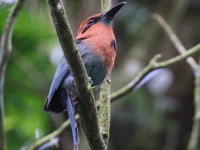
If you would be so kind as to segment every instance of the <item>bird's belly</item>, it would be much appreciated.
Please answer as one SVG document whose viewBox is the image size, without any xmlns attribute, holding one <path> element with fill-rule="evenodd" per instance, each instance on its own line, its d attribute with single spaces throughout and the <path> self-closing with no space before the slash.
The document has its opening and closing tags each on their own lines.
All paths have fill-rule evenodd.
<svg viewBox="0 0 200 150">
<path fill-rule="evenodd" d="M 85 67 L 87 71 L 88 76 L 90 77 L 93 83 L 92 86 L 98 86 L 102 84 L 108 73 L 107 67 L 106 64 L 100 57 L 93 54 L 87 54 L 83 56 L 83 61 L 85 65 Z"/>
</svg>

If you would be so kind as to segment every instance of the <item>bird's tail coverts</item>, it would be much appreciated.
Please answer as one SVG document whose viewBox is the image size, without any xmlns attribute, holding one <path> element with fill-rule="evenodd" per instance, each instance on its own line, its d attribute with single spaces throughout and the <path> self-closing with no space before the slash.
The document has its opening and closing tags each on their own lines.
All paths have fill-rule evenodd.
<svg viewBox="0 0 200 150">
<path fill-rule="evenodd" d="M 69 100 L 69 96 L 66 101 L 67 109 L 67 110 L 71 124 L 72 132 L 74 146 L 74 150 L 78 150 L 79 138 L 78 130 L 75 118 L 75 114 L 74 107 L 70 99 Z"/>
</svg>

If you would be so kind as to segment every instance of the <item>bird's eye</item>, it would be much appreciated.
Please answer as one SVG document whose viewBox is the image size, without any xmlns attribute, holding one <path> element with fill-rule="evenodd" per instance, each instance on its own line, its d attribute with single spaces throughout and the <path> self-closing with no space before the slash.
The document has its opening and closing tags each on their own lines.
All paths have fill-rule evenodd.
<svg viewBox="0 0 200 150">
<path fill-rule="evenodd" d="M 91 19 L 89 19 L 87 23 L 89 25 L 94 24 L 95 23 L 95 19 L 93 18 Z"/>
<path fill-rule="evenodd" d="M 99 18 L 90 18 L 87 22 L 87 24 L 85 28 L 83 29 L 82 33 L 83 33 L 97 22 L 98 22 Z"/>
</svg>

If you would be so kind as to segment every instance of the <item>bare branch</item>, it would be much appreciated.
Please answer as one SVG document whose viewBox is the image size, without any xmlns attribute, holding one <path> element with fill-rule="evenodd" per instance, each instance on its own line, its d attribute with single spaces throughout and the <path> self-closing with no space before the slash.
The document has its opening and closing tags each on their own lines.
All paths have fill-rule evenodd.
<svg viewBox="0 0 200 150">
<path fill-rule="evenodd" d="M 129 83 L 128 84 L 117 91 L 111 94 L 111 100 L 113 101 L 131 92 L 136 86 L 147 74 L 153 70 L 161 68 L 167 67 L 185 59 L 185 58 L 189 57 L 194 54 L 200 51 L 200 44 L 197 45 L 191 48 L 185 52 L 177 56 L 172 58 L 165 61 L 159 62 L 157 62 L 158 57 L 159 57 L 158 55 L 152 59 L 150 63 L 142 70 L 138 73 L 136 77 Z M 151 63 L 152 62 L 154 63 Z"/>
<path fill-rule="evenodd" d="M 58 129 L 54 131 L 50 134 L 42 138 L 31 145 L 26 149 L 29 150 L 35 150 L 37 149 L 42 145 L 46 143 L 52 139 L 55 139 L 53 138 L 61 136 L 64 132 L 65 130 L 66 132 L 66 126 L 67 128 L 70 124 L 69 118 L 68 120 L 63 123 Z M 77 119 L 80 117 L 77 115 L 74 117 Z"/>
<path fill-rule="evenodd" d="M 200 147 L 198 143 L 199 143 L 200 139 L 200 57 L 199 60 L 199 65 L 192 57 L 188 57 L 186 60 L 187 62 L 190 66 L 193 71 L 193 73 L 195 78 L 195 82 L 194 101 L 195 105 L 194 106 L 195 112 L 193 120 L 193 125 L 190 139 L 188 145 L 187 150 L 198 150 Z M 186 49 L 181 42 L 174 32 L 170 26 L 161 16 L 157 14 L 153 14 L 152 17 L 152 18 L 156 20 L 166 32 L 172 42 L 180 54 L 184 54 L 187 50 Z"/>
<path fill-rule="evenodd" d="M 4 93 L 4 89 L 5 73 L 8 60 L 8 58 L 12 49 L 12 30 L 17 16 L 25 0 L 18 0 L 16 4 L 14 6 L 7 19 L 4 30 L 3 31 L 1 36 L 0 47 L 0 138 L 0 150 L 5 150 L 6 148 L 4 124 Z"/>
<path fill-rule="evenodd" d="M 170 39 L 180 54 L 181 54 L 187 51 L 186 49 L 181 42 L 172 29 L 168 23 L 167 25 L 167 23 L 162 16 L 161 16 L 157 14 L 152 14 L 152 18 L 154 19 L 161 25 L 168 35 Z M 198 65 L 195 60 L 191 57 L 188 57 L 186 60 L 192 69 L 194 73 L 195 76 L 196 69 L 198 66 Z"/>
<path fill-rule="evenodd" d="M 199 64 L 198 68 L 196 68 L 195 84 L 194 95 L 194 105 L 195 113 L 193 119 L 193 125 L 191 133 L 190 139 L 188 143 L 187 150 L 199 150 L 200 148 L 199 141 L 200 143 L 200 57 L 199 60 Z"/>
</svg>

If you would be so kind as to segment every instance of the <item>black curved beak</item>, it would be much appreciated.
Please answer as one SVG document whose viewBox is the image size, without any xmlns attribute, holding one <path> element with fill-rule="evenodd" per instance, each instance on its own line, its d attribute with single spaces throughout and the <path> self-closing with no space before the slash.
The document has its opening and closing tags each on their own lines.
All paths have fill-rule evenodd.
<svg viewBox="0 0 200 150">
<path fill-rule="evenodd" d="M 121 2 L 123 3 L 120 3 L 113 7 L 104 14 L 100 19 L 101 20 L 107 22 L 105 23 L 110 23 L 113 19 L 115 16 L 124 5 L 125 4 L 127 3 L 125 2 Z"/>
</svg>

